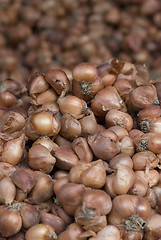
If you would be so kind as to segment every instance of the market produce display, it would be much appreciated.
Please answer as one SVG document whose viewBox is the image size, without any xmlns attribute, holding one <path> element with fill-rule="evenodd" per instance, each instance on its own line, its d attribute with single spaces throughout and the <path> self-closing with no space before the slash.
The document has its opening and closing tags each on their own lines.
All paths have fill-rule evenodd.
<svg viewBox="0 0 161 240">
<path fill-rule="evenodd" d="M 39 239 L 78 240 L 141 240 L 156 240 L 161 239 L 161 131 L 160 123 L 161 119 L 160 96 L 161 79 L 155 80 L 151 79 L 145 65 L 135 65 L 129 62 L 113 58 L 112 61 L 96 66 L 86 62 L 82 62 L 74 67 L 72 71 L 64 71 L 60 69 L 51 69 L 44 73 L 38 72 L 30 76 L 26 83 L 20 83 L 14 79 L 5 79 L 0 86 L 0 219 L 0 240 L 35 240 Z"/>
</svg>

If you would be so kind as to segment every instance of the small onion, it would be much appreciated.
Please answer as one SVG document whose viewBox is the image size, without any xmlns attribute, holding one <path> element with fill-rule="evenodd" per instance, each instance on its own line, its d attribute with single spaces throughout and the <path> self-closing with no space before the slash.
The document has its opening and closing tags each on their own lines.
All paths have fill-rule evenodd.
<svg viewBox="0 0 161 240">
<path fill-rule="evenodd" d="M 82 199 L 82 197 L 84 190 L 84 186 L 83 184 L 67 183 L 68 184 L 64 184 L 58 192 L 57 197 L 58 202 L 62 205 L 64 209 L 67 214 L 73 216 L 76 209 L 81 203 Z"/>
<path fill-rule="evenodd" d="M 35 172 L 36 179 L 36 183 L 32 190 L 31 190 L 29 194 L 28 199 L 26 199 L 26 202 L 33 203 L 31 204 L 36 204 L 47 201 L 48 200 L 53 196 L 53 182 L 50 176 L 47 175 L 41 172 L 37 172 L 39 171 Z"/>
<path fill-rule="evenodd" d="M 36 182 L 36 178 L 33 171 L 30 169 L 17 168 L 15 172 L 12 175 L 12 182 L 20 189 L 25 193 L 31 192 L 30 191 L 34 186 Z"/>
<path fill-rule="evenodd" d="M 35 170 L 39 170 L 45 173 L 50 173 L 52 171 L 56 161 L 55 157 L 52 156 L 49 151 L 45 146 L 38 144 L 35 145 L 30 148 L 28 155 L 29 161 L 29 163 L 30 167 Z"/>
<path fill-rule="evenodd" d="M 2 156 L 0 158 L 1 161 L 8 163 L 14 166 L 19 163 L 24 152 L 25 139 L 25 135 L 23 133 L 20 137 L 9 141 L 4 144 L 4 147 L 2 152 Z"/>
<path fill-rule="evenodd" d="M 10 207 L 7 207 L 3 205 L 1 206 L 0 207 L 0 220 L 1 218 L 0 225 L 0 231 L 3 237 L 9 237 L 19 232 L 22 226 L 22 220 L 20 215 L 18 211 L 19 210 L 14 209 L 14 205 L 12 208 L 12 204 Z"/>
<path fill-rule="evenodd" d="M 34 239 L 35 240 L 45 240 L 52 239 L 50 240 L 54 239 L 53 240 L 57 239 L 57 234 L 56 236 L 55 230 L 51 225 L 47 224 L 37 224 L 35 225 L 29 229 L 28 230 L 25 235 L 25 239 L 28 240 Z"/>
<path fill-rule="evenodd" d="M 13 202 L 16 195 L 16 188 L 11 179 L 9 176 L 7 176 L 1 180 L 0 183 L 0 203 L 3 204 L 9 205 Z"/>
<path fill-rule="evenodd" d="M 67 239 L 74 240 L 84 240 L 88 239 L 85 237 L 81 237 L 80 239 L 80 235 L 84 232 L 80 225 L 76 223 L 71 223 L 73 224 L 70 224 L 66 230 L 64 232 L 60 233 L 57 240 L 63 240 Z"/>
<path fill-rule="evenodd" d="M 96 157 L 97 157 L 106 161 L 108 161 L 113 158 L 117 153 L 118 155 L 119 149 L 118 136 L 113 132 L 109 130 L 105 130 L 97 133 L 92 136 L 89 136 L 88 138 L 88 142 L 92 150 Z"/>
<path fill-rule="evenodd" d="M 86 102 L 83 100 L 75 96 L 67 95 L 67 96 L 61 99 L 60 98 L 58 102 L 60 110 L 62 114 L 67 113 L 76 118 L 77 119 L 78 119 L 84 116 L 84 111 L 86 108 Z"/>
<path fill-rule="evenodd" d="M 37 134 L 44 135 L 53 136 L 57 134 L 60 130 L 60 122 L 57 116 L 47 111 L 43 111 L 42 109 L 42 111 L 35 113 L 32 116 L 31 121 L 34 127 L 34 129 Z"/>
</svg>

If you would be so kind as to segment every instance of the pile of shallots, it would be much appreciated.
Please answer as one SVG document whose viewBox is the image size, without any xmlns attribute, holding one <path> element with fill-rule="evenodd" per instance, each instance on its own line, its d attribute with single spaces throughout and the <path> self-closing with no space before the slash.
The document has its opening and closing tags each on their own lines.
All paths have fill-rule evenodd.
<svg viewBox="0 0 161 240">
<path fill-rule="evenodd" d="M 66 240 L 156 240 L 161 239 L 161 112 L 160 104 L 161 96 L 161 79 L 154 80 L 149 78 L 148 71 L 144 65 L 136 65 L 116 59 L 101 65 L 95 66 L 89 63 L 81 63 L 75 66 L 72 72 L 59 69 L 52 69 L 44 73 L 36 73 L 30 77 L 26 85 L 20 83 L 14 79 L 5 79 L 0 86 L 0 240 L 47 240 L 51 239 Z"/>
</svg>

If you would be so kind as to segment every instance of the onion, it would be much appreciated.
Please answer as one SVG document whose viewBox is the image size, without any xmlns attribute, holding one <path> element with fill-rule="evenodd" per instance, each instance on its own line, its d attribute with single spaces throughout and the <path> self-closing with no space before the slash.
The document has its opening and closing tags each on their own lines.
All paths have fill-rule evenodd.
<svg viewBox="0 0 161 240">
<path fill-rule="evenodd" d="M 39 170 L 45 173 L 50 173 L 52 170 L 54 166 L 56 161 L 55 157 L 52 156 L 49 151 L 45 146 L 38 144 L 35 145 L 30 148 L 28 155 L 29 161 L 29 163 L 30 167 L 35 170 Z"/>
<path fill-rule="evenodd" d="M 63 240 L 67 239 L 74 240 L 78 240 L 80 239 L 79 235 L 80 236 L 82 232 L 83 234 L 83 230 L 80 225 L 76 223 L 71 223 L 73 224 L 70 224 L 66 230 L 60 234 L 59 235 L 57 240 Z M 85 240 L 88 238 L 84 237 L 81 237 L 81 240 Z"/>
<path fill-rule="evenodd" d="M 114 109 L 110 110 L 106 115 L 105 118 L 106 124 L 108 127 L 115 126 L 119 126 L 124 128 L 128 131 L 130 131 L 132 129 L 133 125 L 133 121 L 132 117 L 128 114 L 123 112 L 116 109 Z"/>
<path fill-rule="evenodd" d="M 92 136 L 89 136 L 88 138 L 88 142 L 92 150 L 96 157 L 100 158 L 106 161 L 108 161 L 113 158 L 117 153 L 118 155 L 119 149 L 118 138 L 116 134 L 113 132 L 109 130 L 105 130 L 97 133 Z"/>
<path fill-rule="evenodd" d="M 82 195 L 84 191 L 84 185 L 80 184 L 70 183 L 66 183 L 68 184 L 64 184 L 58 192 L 57 197 L 58 202 L 62 205 L 66 213 L 72 216 L 73 216 L 76 209 L 81 203 L 82 199 Z"/>
<path fill-rule="evenodd" d="M 99 117 L 104 117 L 108 111 L 112 109 L 117 109 L 126 112 L 126 107 L 123 101 L 120 96 L 115 87 L 111 86 L 107 86 L 102 90 L 99 91 L 93 99 L 92 103 L 91 104 L 91 108 L 94 114 Z"/>
<path fill-rule="evenodd" d="M 43 240 L 52 239 L 50 240 L 55 239 L 53 240 L 57 239 L 57 234 L 56 236 L 55 230 L 51 225 L 47 224 L 37 224 L 35 225 L 28 230 L 25 235 L 25 239 L 28 240 L 34 239 L 35 240 Z"/>
<path fill-rule="evenodd" d="M 7 207 L 3 205 L 1 206 L 0 207 L 0 220 L 1 218 L 0 225 L 0 231 L 3 237 L 9 237 L 19 232 L 22 226 L 22 221 L 19 211 L 15 209 L 14 205 Z"/>
<path fill-rule="evenodd" d="M 36 182 L 36 178 L 33 171 L 30 169 L 17 168 L 15 172 L 12 175 L 12 182 L 20 189 L 25 193 L 31 192 L 30 191 L 34 186 Z"/>
<path fill-rule="evenodd" d="M 59 234 L 64 231 L 66 227 L 64 221 L 59 217 L 54 215 L 54 214 L 42 212 L 41 215 L 41 223 L 49 224 L 50 225 L 54 227 L 56 234 Z"/>
<path fill-rule="evenodd" d="M 23 133 L 20 137 L 9 141 L 4 144 L 4 147 L 2 152 L 2 156 L 0 158 L 1 161 L 8 163 L 14 166 L 19 163 L 24 152 L 25 139 L 25 135 Z"/>
<path fill-rule="evenodd" d="M 70 83 L 68 78 L 65 72 L 59 69 L 51 69 L 46 72 L 45 77 L 46 80 L 52 87 L 57 93 L 58 95 L 62 95 L 60 96 L 62 97 L 69 92 L 70 88 Z"/>
<path fill-rule="evenodd" d="M 67 113 L 76 118 L 77 119 L 78 119 L 84 116 L 84 113 L 83 113 L 86 108 L 86 104 L 84 100 L 82 100 L 79 98 L 75 96 L 67 95 L 67 96 L 61 99 L 60 98 L 58 102 L 60 110 L 62 114 Z"/>
<path fill-rule="evenodd" d="M 3 204 L 9 205 L 13 202 L 16 195 L 16 188 L 11 179 L 9 176 L 7 176 L 1 180 L 0 183 L 0 203 Z"/>
<path fill-rule="evenodd" d="M 86 139 L 82 137 L 79 137 L 75 139 L 72 143 L 72 148 L 77 155 L 79 157 L 80 161 L 87 162 L 91 162 L 93 158 L 93 154 L 88 144 Z"/>
<path fill-rule="evenodd" d="M 147 223 L 145 229 L 146 233 L 145 234 L 145 239 L 147 240 L 151 240 L 160 239 L 161 233 L 161 215 L 159 214 L 156 214 L 152 215 L 150 219 Z"/>
<path fill-rule="evenodd" d="M 120 232 L 118 228 L 112 225 L 107 225 L 98 232 L 97 233 L 96 237 L 90 237 L 89 240 L 119 240 L 121 239 Z"/>
<path fill-rule="evenodd" d="M 115 197 L 117 195 L 126 194 L 132 186 L 134 183 L 135 179 L 135 175 L 132 169 L 128 166 L 119 164 L 120 165 L 115 165 L 115 169 L 117 169 L 113 171 L 113 173 L 110 173 L 106 178 L 105 190 L 111 197 Z M 112 170 L 111 168 L 111 172 L 112 172 Z"/>
<path fill-rule="evenodd" d="M 113 200 L 113 205 L 112 210 L 108 217 L 108 223 L 119 227 L 120 225 L 121 224 L 125 230 L 130 231 L 140 231 L 145 228 L 145 226 L 150 217 L 151 211 L 151 207 L 149 202 L 145 199 L 137 196 L 126 194 L 118 196 L 116 196 Z"/>
<path fill-rule="evenodd" d="M 26 201 L 30 203 L 35 204 L 47 201 L 48 200 L 53 196 L 53 182 L 50 176 L 47 175 L 43 173 L 39 172 L 35 172 L 36 179 L 36 183 L 32 190 L 30 192 L 27 200 Z"/>
</svg>

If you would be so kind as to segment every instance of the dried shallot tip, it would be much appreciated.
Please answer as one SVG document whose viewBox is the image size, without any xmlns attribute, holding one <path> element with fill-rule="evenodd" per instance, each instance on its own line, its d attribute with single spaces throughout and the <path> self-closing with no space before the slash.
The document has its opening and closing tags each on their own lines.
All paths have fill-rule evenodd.
<svg viewBox="0 0 161 240">
<path fill-rule="evenodd" d="M 66 145 L 57 147 L 54 153 L 54 157 L 56 158 L 56 165 L 59 169 L 64 170 L 69 170 L 78 163 L 79 160 L 77 156 L 72 149 L 72 148 Z"/>
<path fill-rule="evenodd" d="M 25 193 L 26 193 L 30 192 L 32 188 L 33 188 L 36 183 L 36 178 L 33 171 L 31 169 L 21 168 L 17 168 L 16 171 L 13 172 L 12 177 L 12 181 L 15 185 L 16 186 L 20 189 Z"/>
<path fill-rule="evenodd" d="M 50 86 L 47 82 L 44 77 L 44 74 L 40 73 L 36 73 L 30 77 L 29 81 L 28 85 L 29 83 L 29 91 L 30 97 L 31 95 L 34 99 L 36 95 L 42 93 L 46 91 Z"/>
<path fill-rule="evenodd" d="M 118 75 L 120 72 L 121 74 L 121 70 L 122 71 L 125 64 L 126 63 L 118 59 L 113 58 L 115 59 L 112 59 L 111 63 L 110 61 L 110 71 L 108 72 Z"/>
<path fill-rule="evenodd" d="M 149 77 L 149 73 L 147 69 L 145 63 L 144 65 L 140 65 L 136 64 L 135 67 L 136 65 L 136 71 L 137 71 L 136 75 L 136 79 L 135 81 L 137 86 L 145 85 L 149 85 L 150 82 Z"/>
<path fill-rule="evenodd" d="M 124 64 L 123 69 L 122 67 L 121 73 L 126 75 L 130 75 L 136 70 L 136 66 L 133 64 L 129 62 L 125 61 Z"/>
<path fill-rule="evenodd" d="M 86 162 L 88 163 L 92 161 L 93 159 L 93 154 L 88 144 L 86 139 L 82 137 L 79 137 L 75 139 L 72 143 L 72 148 L 73 150 L 77 155 L 80 161 Z"/>
<path fill-rule="evenodd" d="M 119 148 L 119 140 L 117 135 L 113 132 L 109 130 L 106 130 L 98 132 L 92 136 L 89 136 L 88 139 L 88 143 L 90 146 L 95 156 L 103 160 L 108 161 L 114 157 L 114 156 L 118 154 L 120 149 Z"/>
<path fill-rule="evenodd" d="M 109 110 L 114 109 L 120 110 L 124 112 L 128 111 L 127 110 L 124 102 L 121 98 L 115 87 L 111 86 L 108 86 L 98 92 L 93 99 L 91 104 L 91 108 L 96 117 L 104 117 Z"/>
<path fill-rule="evenodd" d="M 60 134 L 61 135 L 66 138 L 72 140 L 76 138 L 81 136 L 81 134 L 82 130 L 80 122 L 75 118 L 69 114 L 67 113 L 65 113 L 61 118 L 60 123 L 61 121 L 61 125 Z"/>
<path fill-rule="evenodd" d="M 68 78 L 66 74 L 63 70 L 59 69 L 52 69 L 48 71 L 47 71 L 45 75 L 45 78 L 46 80 L 52 87 L 56 92 L 56 93 L 62 97 L 63 97 L 69 92 L 70 88 L 70 83 Z"/>
</svg>

